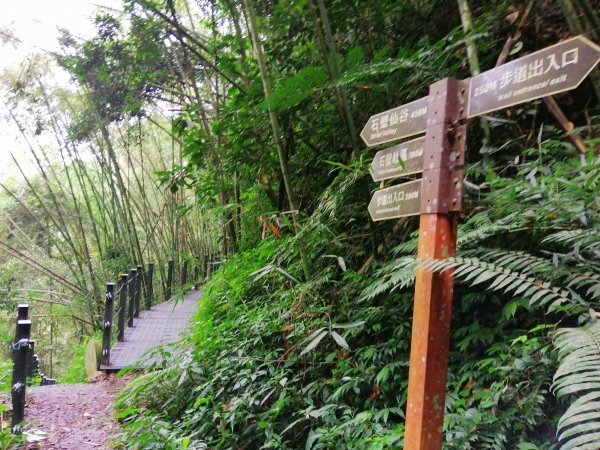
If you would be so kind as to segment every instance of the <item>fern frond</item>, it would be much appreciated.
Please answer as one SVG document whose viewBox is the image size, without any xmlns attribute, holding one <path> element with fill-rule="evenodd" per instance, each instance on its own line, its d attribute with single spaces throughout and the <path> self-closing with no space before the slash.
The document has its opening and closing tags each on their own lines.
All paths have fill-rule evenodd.
<svg viewBox="0 0 600 450">
<path fill-rule="evenodd" d="M 519 295 L 528 299 L 531 305 L 546 305 L 550 302 L 549 311 L 553 310 L 560 305 L 566 303 L 579 303 L 579 298 L 567 290 L 553 287 L 549 283 L 507 267 L 484 261 L 474 257 L 454 257 L 445 259 L 423 260 L 418 263 L 431 270 L 443 272 L 454 268 L 454 277 L 471 286 L 486 282 L 491 282 L 487 289 L 493 291 L 498 291 L 515 296 Z"/>
<path fill-rule="evenodd" d="M 459 232 L 457 239 L 457 247 L 464 247 L 468 245 L 483 241 L 497 234 L 508 231 L 512 228 L 507 226 L 491 223 L 467 231 Z"/>
<path fill-rule="evenodd" d="M 589 272 L 587 273 L 578 274 L 569 278 L 567 286 L 574 289 L 586 289 L 585 296 L 590 298 L 594 300 L 600 298 L 600 274 L 599 274 Z"/>
<path fill-rule="evenodd" d="M 600 250 L 600 236 L 596 229 L 577 229 L 575 230 L 566 230 L 555 233 L 548 236 L 542 240 L 542 243 L 552 243 L 577 248 L 581 252 L 590 254 Z"/>
<path fill-rule="evenodd" d="M 558 350 L 560 365 L 554 376 L 552 389 L 558 399 L 574 396 L 578 397 L 569 407 L 559 421 L 557 431 L 562 450 L 576 449 L 583 450 L 597 450 L 600 439 L 600 321 L 587 326 L 573 329 L 562 329 L 555 332 L 554 343 Z"/>
<path fill-rule="evenodd" d="M 417 251 L 418 245 L 418 232 L 416 232 L 417 237 L 407 240 L 395 247 L 392 251 L 396 255 L 400 255 L 413 254 Z"/>
<path fill-rule="evenodd" d="M 378 281 L 368 286 L 364 291 L 359 300 L 359 303 L 372 299 L 385 292 L 392 292 L 395 290 L 410 286 L 414 283 L 416 263 L 416 259 L 411 256 L 406 256 L 401 258 L 396 259 L 392 263 L 387 265 L 378 272 Z"/>
<path fill-rule="evenodd" d="M 556 269 L 555 265 L 550 261 L 546 259 L 534 256 L 528 253 L 521 251 L 513 251 L 496 250 L 483 254 L 481 258 L 492 262 L 497 266 L 506 268 L 523 273 L 545 273 L 555 271 Z"/>
</svg>

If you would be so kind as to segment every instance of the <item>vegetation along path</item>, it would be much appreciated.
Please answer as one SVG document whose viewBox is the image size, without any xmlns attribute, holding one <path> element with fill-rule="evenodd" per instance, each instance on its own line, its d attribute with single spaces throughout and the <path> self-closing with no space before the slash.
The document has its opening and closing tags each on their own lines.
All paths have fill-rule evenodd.
<svg viewBox="0 0 600 450">
<path fill-rule="evenodd" d="M 26 409 L 27 428 L 30 436 L 40 436 L 40 440 L 29 444 L 28 449 L 45 449 L 62 450 L 115 448 L 119 425 L 113 415 L 113 401 L 132 376 L 119 377 L 99 373 L 87 384 L 61 384 L 30 388 Z M 199 291 L 192 291 L 179 300 L 173 299 L 142 312 L 134 327 L 128 328 L 123 342 L 119 342 L 115 347 L 115 361 L 110 366 L 101 366 L 108 373 L 130 365 L 146 366 L 151 362 L 156 362 L 157 358 L 143 358 L 144 354 L 156 345 L 174 342 L 186 328 L 197 307 L 197 301 L 201 294 Z"/>
</svg>

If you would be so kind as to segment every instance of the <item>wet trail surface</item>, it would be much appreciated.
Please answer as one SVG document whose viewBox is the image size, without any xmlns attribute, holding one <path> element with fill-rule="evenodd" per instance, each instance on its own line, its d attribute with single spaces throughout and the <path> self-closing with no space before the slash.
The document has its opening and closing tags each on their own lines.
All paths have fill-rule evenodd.
<svg viewBox="0 0 600 450">
<path fill-rule="evenodd" d="M 119 424 L 114 417 L 113 401 L 131 378 L 100 375 L 94 382 L 83 384 L 61 384 L 39 387 L 32 387 L 27 390 L 26 414 L 27 430 L 39 430 L 49 435 L 44 439 L 35 443 L 29 443 L 26 449 L 63 450 L 112 449 L 116 448 L 111 443 L 119 434 Z"/>
</svg>

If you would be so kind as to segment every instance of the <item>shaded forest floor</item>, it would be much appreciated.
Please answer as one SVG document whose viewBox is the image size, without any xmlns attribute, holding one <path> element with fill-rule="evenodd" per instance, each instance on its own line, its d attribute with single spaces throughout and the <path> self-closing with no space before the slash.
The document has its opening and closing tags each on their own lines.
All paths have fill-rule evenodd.
<svg viewBox="0 0 600 450">
<path fill-rule="evenodd" d="M 26 430 L 38 430 L 48 434 L 45 439 L 28 444 L 27 450 L 75 450 L 98 449 L 115 449 L 114 440 L 118 435 L 120 427 L 113 414 L 113 401 L 118 395 L 120 390 L 130 381 L 131 377 L 123 377 L 117 378 L 113 376 L 98 375 L 97 379 L 85 384 L 61 384 L 28 388 L 26 408 Z"/>
</svg>

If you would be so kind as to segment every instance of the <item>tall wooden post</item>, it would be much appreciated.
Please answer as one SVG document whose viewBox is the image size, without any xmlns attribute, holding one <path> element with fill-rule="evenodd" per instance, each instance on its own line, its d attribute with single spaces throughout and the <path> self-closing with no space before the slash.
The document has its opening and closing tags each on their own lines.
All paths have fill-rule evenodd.
<svg viewBox="0 0 600 450">
<path fill-rule="evenodd" d="M 434 83 L 430 87 L 424 159 L 418 251 L 419 266 L 416 275 L 406 419 L 405 450 L 441 450 L 446 386 L 453 291 L 453 272 L 435 273 L 422 265 L 423 261 L 455 256 L 456 241 L 456 218 L 454 212 L 461 209 L 464 156 L 466 129 L 465 125 L 468 84 L 449 78 Z"/>
</svg>

